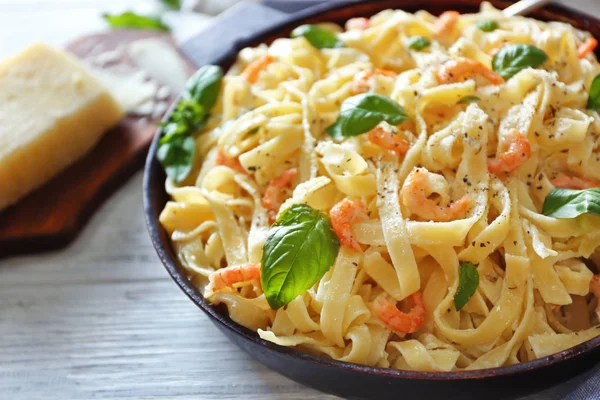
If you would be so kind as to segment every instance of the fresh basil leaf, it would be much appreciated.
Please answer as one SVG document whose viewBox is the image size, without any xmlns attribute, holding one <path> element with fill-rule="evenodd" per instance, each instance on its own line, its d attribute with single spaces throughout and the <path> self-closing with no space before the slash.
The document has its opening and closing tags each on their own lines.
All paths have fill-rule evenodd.
<svg viewBox="0 0 600 400">
<path fill-rule="evenodd" d="M 193 166 L 194 159 L 196 152 L 196 146 L 194 138 L 190 136 L 177 136 L 165 143 L 160 144 L 156 156 L 163 166 L 168 176 L 177 183 L 181 183 L 189 174 Z"/>
<path fill-rule="evenodd" d="M 338 38 L 336 34 L 316 25 L 300 25 L 291 32 L 291 37 L 294 38 L 302 36 L 306 38 L 313 46 L 320 49 L 325 48 L 335 48 L 344 47 L 344 43 L 340 40 Z"/>
<path fill-rule="evenodd" d="M 207 113 L 214 107 L 219 93 L 223 76 L 223 71 L 219 66 L 211 65 L 207 65 L 200 68 L 193 76 L 188 79 L 184 96 L 191 98 L 201 105 Z"/>
<path fill-rule="evenodd" d="M 402 107 L 395 101 L 387 97 L 378 94 L 370 93 L 364 93 L 346 99 L 342 104 L 339 118 L 335 123 L 326 128 L 327 133 L 335 139 L 340 140 L 344 138 L 358 135 L 369 131 L 383 121 L 393 125 L 397 125 L 410 118 Z"/>
<path fill-rule="evenodd" d="M 263 249 L 261 268 L 261 284 L 267 300 L 272 309 L 277 309 L 287 304 L 313 286 L 332 266 L 338 254 L 340 243 L 332 228 L 329 218 L 321 212 L 303 204 L 297 204 L 284 211 L 269 230 Z"/>
<path fill-rule="evenodd" d="M 454 303 L 457 311 L 460 311 L 467 303 L 474 294 L 479 284 L 479 274 L 475 265 L 470 262 L 461 262 L 459 268 L 459 283 L 457 291 L 454 297 Z"/>
<path fill-rule="evenodd" d="M 561 188 L 555 188 L 545 198 L 542 209 L 542 213 L 547 216 L 564 219 L 574 218 L 587 213 L 600 216 L 600 188 L 594 188 L 581 190 L 577 190 Z"/>
<path fill-rule="evenodd" d="M 162 4 L 166 7 L 173 10 L 177 10 L 181 9 L 182 3 L 182 1 L 180 0 L 161 0 Z"/>
<path fill-rule="evenodd" d="M 506 80 L 507 80 L 523 69 L 529 67 L 536 68 L 542 65 L 548 58 L 545 52 L 538 48 L 530 45 L 522 44 L 511 44 L 503 46 L 494 57 L 492 62 L 493 70 L 502 76 Z"/>
<path fill-rule="evenodd" d="M 423 36 L 414 36 L 409 39 L 407 43 L 409 48 L 415 50 L 419 51 L 424 49 L 429 46 L 430 46 L 431 42 L 429 39 Z"/>
<path fill-rule="evenodd" d="M 472 95 L 468 95 L 470 96 L 466 96 L 460 99 L 457 104 L 467 104 L 480 101 L 481 100 L 479 97 Z"/>
<path fill-rule="evenodd" d="M 479 21 L 476 25 L 478 28 L 484 32 L 491 32 L 497 29 L 498 29 L 499 26 L 497 22 L 492 20 L 487 20 L 489 21 Z"/>
<path fill-rule="evenodd" d="M 147 30 L 170 31 L 169 27 L 163 23 L 159 17 L 143 16 L 130 11 L 128 11 L 121 14 L 103 14 L 103 17 L 112 28 L 117 28 L 140 29 Z"/>
<path fill-rule="evenodd" d="M 600 74 L 597 74 L 593 80 L 589 92 L 589 96 L 587 106 L 588 109 L 594 110 L 600 112 Z"/>
</svg>

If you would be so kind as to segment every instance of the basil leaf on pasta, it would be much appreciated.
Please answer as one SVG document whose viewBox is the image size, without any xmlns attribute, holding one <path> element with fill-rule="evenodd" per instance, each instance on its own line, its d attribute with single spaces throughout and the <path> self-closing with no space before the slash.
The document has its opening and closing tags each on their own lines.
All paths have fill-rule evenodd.
<svg viewBox="0 0 600 400">
<path fill-rule="evenodd" d="M 460 99 L 457 104 L 467 104 L 480 101 L 481 100 L 479 97 L 472 95 L 468 96 L 466 96 Z"/>
<path fill-rule="evenodd" d="M 159 17 L 143 16 L 130 11 L 128 11 L 121 14 L 103 14 L 103 17 L 108 24 L 113 28 L 137 29 L 144 30 L 170 31 L 169 27 L 163 23 Z"/>
<path fill-rule="evenodd" d="M 415 36 L 411 38 L 410 38 L 407 43 L 409 48 L 415 50 L 419 51 L 424 49 L 429 46 L 430 46 L 431 42 L 429 39 L 423 36 Z"/>
<path fill-rule="evenodd" d="M 564 219 L 574 218 L 587 213 L 600 216 L 600 188 L 594 188 L 582 190 L 578 190 L 559 188 L 555 188 L 547 196 L 544 201 L 542 209 L 542 213 L 547 216 Z"/>
<path fill-rule="evenodd" d="M 538 48 L 530 45 L 522 44 L 510 44 L 501 48 L 494 57 L 492 62 L 493 70 L 502 76 L 506 80 L 507 80 L 523 69 L 530 67 L 536 68 L 542 65 L 548 58 L 545 52 Z"/>
<path fill-rule="evenodd" d="M 328 48 L 337 48 L 344 47 L 344 43 L 340 40 L 338 38 L 336 34 L 321 27 L 314 25 L 301 25 L 293 30 L 290 37 L 294 38 L 302 36 L 306 38 L 313 46 L 319 49 Z"/>
<path fill-rule="evenodd" d="M 587 109 L 589 109 L 600 112 L 600 74 L 597 74 L 593 80 L 589 92 L 588 102 L 587 105 Z"/>
<path fill-rule="evenodd" d="M 338 238 L 333 230 L 328 216 L 304 204 L 297 204 L 284 211 L 268 231 L 263 251 L 261 266 L 261 283 L 267 300 L 272 309 L 277 309 L 285 305 L 310 288 L 321 279 L 333 264 L 337 256 L 340 244 Z"/>
<path fill-rule="evenodd" d="M 190 77 L 186 85 L 186 90 L 182 96 L 191 98 L 203 107 L 208 112 L 214 107 L 219 93 L 223 76 L 223 71 L 219 66 L 211 65 L 202 66 L 192 77 Z"/>
<path fill-rule="evenodd" d="M 479 284 L 479 274 L 475 265 L 470 262 L 461 262 L 459 268 L 459 285 L 454 298 L 454 303 L 457 311 L 460 311 L 468 302 L 475 292 Z"/>
<path fill-rule="evenodd" d="M 188 80 L 185 91 L 182 95 L 182 98 L 169 117 L 167 121 L 163 122 L 161 128 L 161 137 L 157 154 L 157 158 L 163 166 L 168 176 L 177 183 L 181 183 L 189 174 L 191 170 L 196 150 L 194 140 L 191 136 L 205 125 L 209 113 L 216 102 L 220 89 L 223 73 L 220 67 L 209 65 L 201 68 Z"/>
<path fill-rule="evenodd" d="M 498 29 L 499 26 L 497 22 L 492 20 L 489 20 L 485 21 L 481 21 L 476 24 L 476 25 L 481 31 L 486 32 L 491 32 L 497 29 Z"/>
<path fill-rule="evenodd" d="M 163 166 L 168 176 L 178 183 L 182 182 L 189 174 L 192 168 L 194 159 L 196 152 L 196 146 L 194 138 L 190 136 L 181 136 L 176 136 L 167 142 L 160 145 L 156 156 Z"/>
<path fill-rule="evenodd" d="M 395 101 L 387 97 L 378 94 L 370 93 L 364 93 L 346 99 L 342 104 L 339 118 L 335 123 L 326 128 L 326 132 L 336 140 L 340 140 L 346 137 L 356 136 L 369 131 L 383 121 L 393 125 L 397 125 L 410 118 L 406 113 L 402 106 Z"/>
</svg>

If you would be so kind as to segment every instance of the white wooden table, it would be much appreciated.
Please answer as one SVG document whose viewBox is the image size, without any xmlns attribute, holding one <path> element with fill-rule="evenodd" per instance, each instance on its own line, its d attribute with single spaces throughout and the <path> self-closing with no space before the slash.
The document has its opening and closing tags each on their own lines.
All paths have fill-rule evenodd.
<svg viewBox="0 0 600 400">
<path fill-rule="evenodd" d="M 225 339 L 169 278 L 155 254 L 146 231 L 142 207 L 142 176 L 141 171 L 102 206 L 75 242 L 66 249 L 48 254 L 10 258 L 0 261 L 0 399 L 20 400 L 115 399 L 335 399 L 297 384 L 264 367 Z M 0 0 L 0 59 L 36 39 L 61 44 L 78 34 L 102 28 L 102 23 L 95 18 L 101 10 L 145 2 L 122 0 Z M 570 4 L 600 16 L 600 0 L 569 0 Z"/>
</svg>

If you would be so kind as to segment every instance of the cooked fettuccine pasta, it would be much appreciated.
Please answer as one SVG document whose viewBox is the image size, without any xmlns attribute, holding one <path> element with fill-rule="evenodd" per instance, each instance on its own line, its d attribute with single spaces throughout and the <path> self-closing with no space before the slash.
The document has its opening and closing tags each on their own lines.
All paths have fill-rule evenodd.
<svg viewBox="0 0 600 400">
<path fill-rule="evenodd" d="M 563 23 L 505 16 L 485 2 L 479 13 L 462 15 L 449 11 L 437 17 L 425 12 L 384 11 L 368 19 L 351 19 L 344 29 L 334 24 L 299 27 L 290 38 L 276 39 L 272 44 L 243 49 L 228 72 L 207 84 L 206 69 L 186 96 L 195 125 L 183 113 L 165 125 L 158 156 L 169 174 L 165 187 L 171 198 L 159 217 L 190 279 L 211 303 L 225 305 L 232 320 L 256 332 L 264 340 L 333 359 L 373 366 L 424 371 L 446 371 L 500 367 L 545 357 L 600 335 L 598 316 L 600 241 L 600 105 L 600 88 L 593 85 L 600 68 L 593 51 L 597 42 L 588 34 Z"/>
</svg>

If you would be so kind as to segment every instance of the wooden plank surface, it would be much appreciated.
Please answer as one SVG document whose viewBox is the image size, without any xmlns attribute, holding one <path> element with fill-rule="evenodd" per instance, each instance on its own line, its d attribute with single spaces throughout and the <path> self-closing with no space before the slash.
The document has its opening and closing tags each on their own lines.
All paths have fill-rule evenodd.
<svg viewBox="0 0 600 400">
<path fill-rule="evenodd" d="M 79 238 L 66 250 L 44 255 L 11 258 L 0 263 L 0 399 L 84 399 L 91 398 L 114 399 L 235 399 L 334 399 L 301 386 L 262 366 L 221 336 L 200 310 L 172 283 L 157 258 L 147 236 L 141 205 L 142 176 L 139 172 L 92 219 Z"/>
<path fill-rule="evenodd" d="M 0 399 L 20 400 L 115 399 L 237 399 L 323 400 L 335 398 L 299 385 L 264 367 L 227 341 L 171 281 L 156 256 L 147 235 L 142 208 L 142 176 L 139 172 L 104 205 L 69 247 L 59 252 L 10 258 L 0 261 Z M 80 1 L 0 0 L 0 53 L 25 46 L 14 33 L 24 29 L 37 30 L 35 34 L 41 40 L 53 26 L 61 25 L 54 18 L 69 18 L 73 15 L 66 3 L 78 7 L 101 7 L 103 3 L 114 5 L 120 2 L 91 0 Z M 24 2 L 33 9 L 38 2 L 51 20 L 46 26 L 35 24 L 21 25 L 26 18 L 21 14 Z M 595 0 L 570 0 L 569 4 L 595 14 L 600 14 L 600 3 Z"/>
<path fill-rule="evenodd" d="M 77 235 L 80 229 L 102 201 L 109 197 L 122 182 L 143 167 L 148 149 L 167 106 L 173 102 L 178 94 L 169 90 L 167 97 L 160 100 L 161 110 L 138 116 L 128 115 L 106 133 L 90 152 L 42 186 L 10 207 L 0 212 L 0 257 L 13 254 L 29 254 L 34 250 L 45 251 L 64 247 Z M 120 29 L 81 37 L 71 42 L 66 49 L 86 63 L 103 52 L 113 51 L 140 40 L 152 39 L 170 47 L 174 54 L 178 53 L 176 44 L 168 33 L 145 30 L 130 30 Z M 118 60 L 111 62 L 110 69 L 127 68 L 133 71 L 145 72 L 124 53 L 120 53 Z M 180 59 L 189 77 L 197 68 L 180 53 Z M 163 86 L 161 82 L 154 80 L 157 87 Z"/>
</svg>

